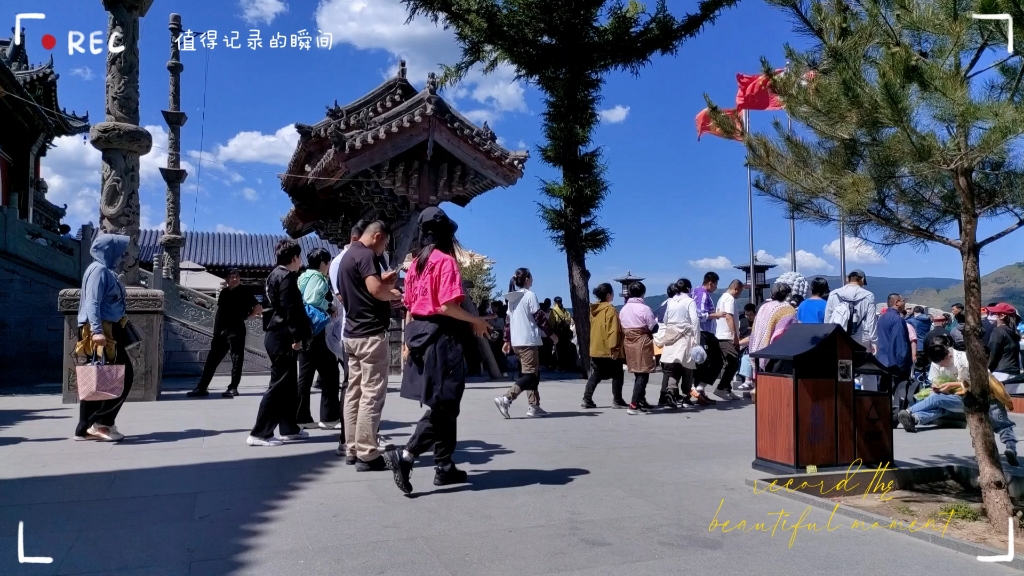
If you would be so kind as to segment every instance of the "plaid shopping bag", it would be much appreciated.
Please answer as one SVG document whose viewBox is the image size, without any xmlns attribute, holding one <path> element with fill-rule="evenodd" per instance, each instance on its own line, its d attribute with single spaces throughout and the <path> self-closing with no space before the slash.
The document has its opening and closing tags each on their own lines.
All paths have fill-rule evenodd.
<svg viewBox="0 0 1024 576">
<path fill-rule="evenodd" d="M 125 365 L 121 364 L 116 365 L 106 364 L 104 360 L 98 361 L 94 359 L 90 362 L 83 365 L 76 366 L 76 375 L 78 396 L 80 401 L 101 401 L 119 398 L 124 390 Z"/>
</svg>

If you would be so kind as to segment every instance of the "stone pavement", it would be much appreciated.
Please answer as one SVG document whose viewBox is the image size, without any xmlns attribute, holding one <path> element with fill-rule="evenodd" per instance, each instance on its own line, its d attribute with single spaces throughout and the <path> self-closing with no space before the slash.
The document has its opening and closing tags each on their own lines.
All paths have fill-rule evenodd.
<svg viewBox="0 0 1024 576">
<path fill-rule="evenodd" d="M 244 445 L 267 377 L 245 377 L 239 398 L 186 399 L 182 381 L 159 402 L 127 404 L 117 424 L 129 437 L 120 444 L 69 441 L 78 411 L 50 395 L 0 396 L 0 575 L 100 574 L 168 576 L 246 574 L 289 575 L 450 574 L 454 575 L 607 574 L 771 575 L 848 573 L 869 574 L 1007 574 L 1011 570 L 889 531 L 854 532 L 845 518 L 836 532 L 801 532 L 790 549 L 789 534 L 707 532 L 720 500 L 724 500 L 719 520 L 775 523 L 768 513 L 784 508 L 798 516 L 803 506 L 771 494 L 754 495 L 743 481 L 764 475 L 753 472 L 753 407 L 746 402 L 722 403 L 698 413 L 659 413 L 635 417 L 609 408 L 610 386 L 603 382 L 595 397 L 601 408 L 589 412 L 578 407 L 583 381 L 545 381 L 540 386 L 547 419 L 525 419 L 525 397 L 513 405 L 513 420 L 502 419 L 490 400 L 506 388 L 502 382 L 470 384 L 463 402 L 457 462 L 470 473 L 470 484 L 435 489 L 429 455 L 419 463 L 412 477 L 415 498 L 402 496 L 388 473 L 357 473 L 333 454 L 338 434 L 314 430 L 310 440 L 269 449 Z M 897 460 L 921 462 L 970 458 L 970 440 L 965 430 L 942 430 L 911 435 L 898 430 L 895 435 Z M 402 444 L 423 412 L 416 403 L 399 398 L 392 382 L 381 432 Z M 53 557 L 53 564 L 17 564 L 18 521 L 25 522 L 25 555 Z M 808 520 L 825 524 L 829 514 L 815 509 Z M 211 389 L 222 391 L 227 378 L 216 378 Z"/>
</svg>

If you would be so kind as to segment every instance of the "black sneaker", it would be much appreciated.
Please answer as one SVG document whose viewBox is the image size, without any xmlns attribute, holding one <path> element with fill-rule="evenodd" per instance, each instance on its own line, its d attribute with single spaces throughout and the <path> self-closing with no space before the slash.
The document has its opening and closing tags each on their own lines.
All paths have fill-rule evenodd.
<svg viewBox="0 0 1024 576">
<path fill-rule="evenodd" d="M 672 410 L 678 409 L 679 406 L 673 397 L 667 395 L 662 397 L 658 405 L 661 408 Z"/>
<path fill-rule="evenodd" d="M 412 486 L 409 480 L 410 479 L 413 463 L 401 457 L 401 453 L 397 450 L 389 450 L 384 453 L 384 457 L 393 473 L 395 483 L 404 494 L 408 494 L 412 492 Z"/>
<path fill-rule="evenodd" d="M 581 404 L 581 408 L 592 409 L 597 408 L 597 406 L 592 400 L 588 399 L 584 399 Z"/>
<path fill-rule="evenodd" d="M 1015 451 L 1011 449 L 1006 449 L 1004 452 L 1005 457 L 1010 465 L 1015 467 L 1019 465 L 1019 461 L 1017 455 Z"/>
<path fill-rule="evenodd" d="M 348 454 L 347 448 L 343 445 L 338 448 L 335 451 L 336 456 L 345 458 L 345 465 L 355 465 L 357 461 L 356 456 Z"/>
<path fill-rule="evenodd" d="M 629 407 L 628 403 L 621 399 L 615 399 L 612 404 L 612 408 L 617 409 L 625 409 Z"/>
<path fill-rule="evenodd" d="M 236 388 L 229 388 L 224 392 L 223 392 L 221 396 L 225 398 L 232 398 L 236 396 L 238 396 L 238 392 Z"/>
<path fill-rule="evenodd" d="M 188 397 L 205 397 L 209 395 L 209 392 L 205 389 L 197 388 L 189 392 L 185 395 Z"/>
<path fill-rule="evenodd" d="M 355 468 L 357 472 L 376 471 L 384 471 L 388 469 L 387 463 L 381 455 L 376 458 L 368 462 L 359 460 L 355 463 Z"/>
<path fill-rule="evenodd" d="M 902 410 L 898 412 L 897 418 L 907 432 L 917 432 L 916 426 L 917 422 L 913 414 L 906 410 Z"/>
<path fill-rule="evenodd" d="M 461 484 L 467 482 L 467 473 L 453 466 L 447 470 L 443 470 L 439 468 L 435 468 L 434 486 L 444 486 L 454 484 Z"/>
<path fill-rule="evenodd" d="M 647 411 L 651 410 L 651 405 L 648 403 L 646 399 L 642 399 L 636 404 Z"/>
<path fill-rule="evenodd" d="M 648 414 L 648 410 L 642 405 L 638 404 L 631 404 L 627 409 L 627 414 L 632 415 L 641 415 Z"/>
</svg>

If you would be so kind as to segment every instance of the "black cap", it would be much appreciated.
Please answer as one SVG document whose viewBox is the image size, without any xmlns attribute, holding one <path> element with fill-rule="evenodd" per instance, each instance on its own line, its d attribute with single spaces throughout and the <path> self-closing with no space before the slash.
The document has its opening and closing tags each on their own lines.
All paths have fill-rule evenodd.
<svg viewBox="0 0 1024 576">
<path fill-rule="evenodd" d="M 454 234 L 458 228 L 457 223 L 450 219 L 444 211 L 438 207 L 432 207 L 425 208 L 421 213 L 418 220 L 418 225 L 421 231 L 428 232 L 435 232 L 447 228 L 450 234 Z"/>
</svg>

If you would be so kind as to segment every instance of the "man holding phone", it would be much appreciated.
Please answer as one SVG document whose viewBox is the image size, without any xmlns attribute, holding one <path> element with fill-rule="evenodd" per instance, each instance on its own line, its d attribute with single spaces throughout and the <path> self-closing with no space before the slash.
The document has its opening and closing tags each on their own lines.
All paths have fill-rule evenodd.
<svg viewBox="0 0 1024 576">
<path fill-rule="evenodd" d="M 385 270 L 381 257 L 388 243 L 390 232 L 382 221 L 374 221 L 367 224 L 359 240 L 352 243 L 340 261 L 338 277 L 339 291 L 345 312 L 344 349 L 348 357 L 349 382 L 344 401 L 343 411 L 346 452 L 346 462 L 355 464 L 357 471 L 387 470 L 379 449 L 376 434 L 387 389 L 389 350 L 387 335 L 391 317 L 391 301 L 400 299 L 402 295 L 394 288 L 398 278 L 398 269 Z"/>
</svg>

